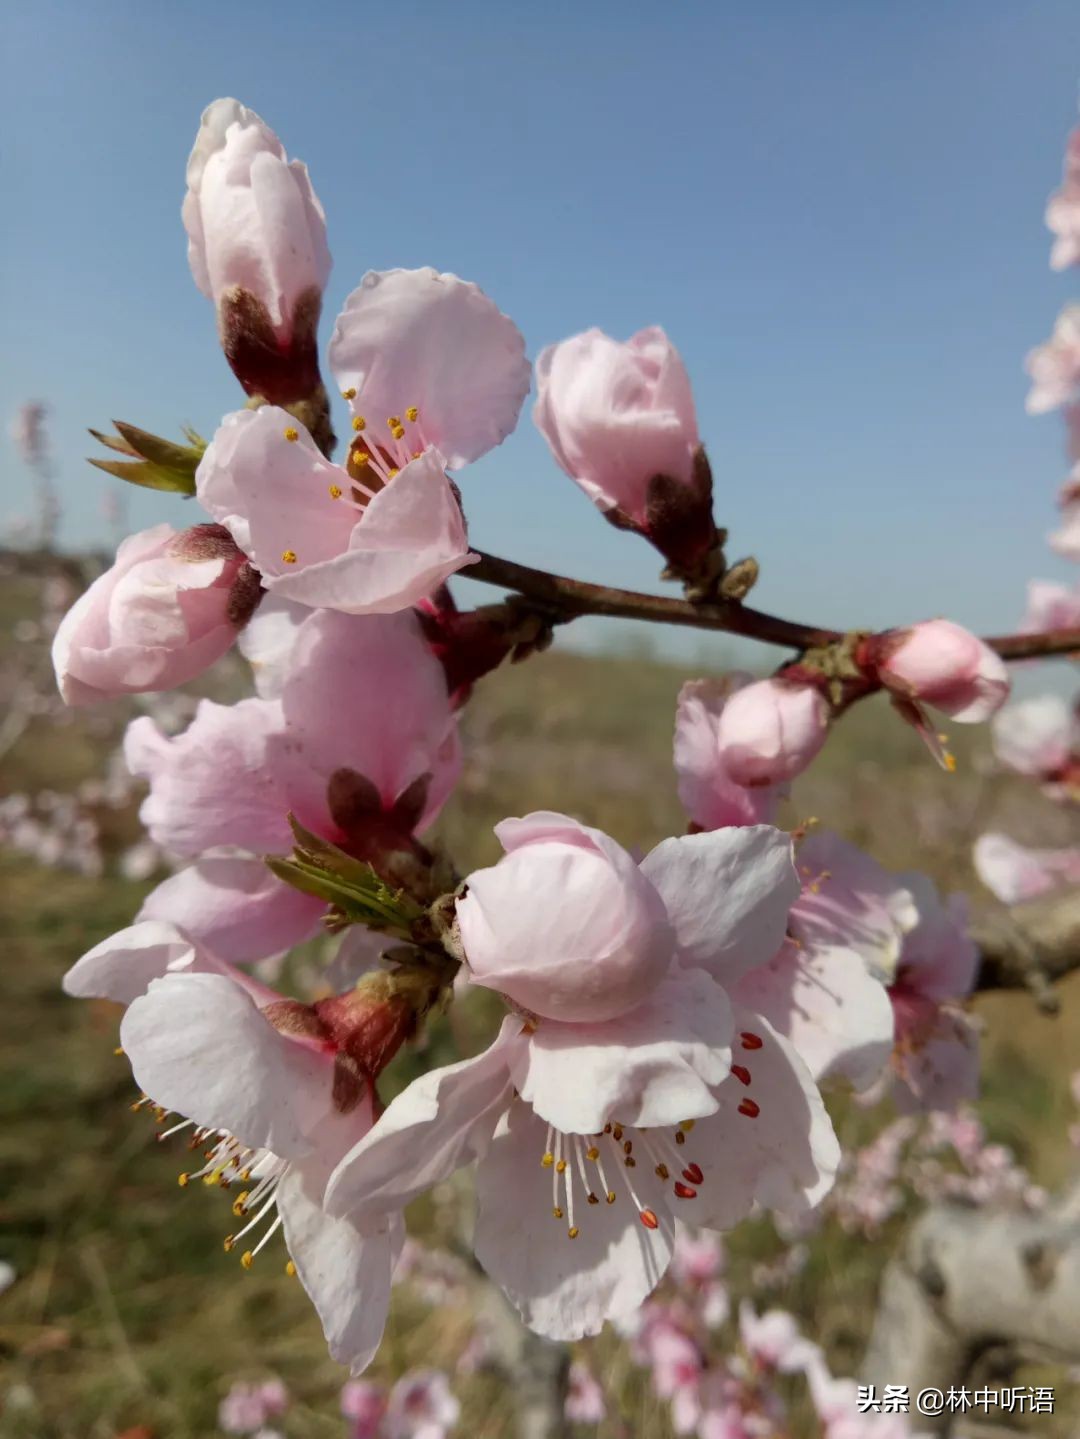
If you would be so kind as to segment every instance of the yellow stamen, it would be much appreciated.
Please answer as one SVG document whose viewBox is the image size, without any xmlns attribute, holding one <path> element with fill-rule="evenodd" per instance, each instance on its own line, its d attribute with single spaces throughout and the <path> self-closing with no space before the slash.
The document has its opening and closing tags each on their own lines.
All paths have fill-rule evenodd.
<svg viewBox="0 0 1080 1439">
<path fill-rule="evenodd" d="M 235 1217 L 243 1217 L 247 1212 L 246 1202 L 249 1197 L 249 1193 L 245 1191 L 237 1196 L 232 1205 L 232 1212 Z"/>
<path fill-rule="evenodd" d="M 282 552 L 281 558 L 283 563 L 288 564 L 295 564 L 297 561 L 297 556 L 295 551 L 290 549 Z"/>
<path fill-rule="evenodd" d="M 404 426 L 398 425 L 391 431 L 392 435 L 395 440 L 401 440 L 405 434 Z"/>
<path fill-rule="evenodd" d="M 553 1217 L 560 1220 L 563 1216 L 563 1209 L 558 1206 L 553 1207 Z"/>
<path fill-rule="evenodd" d="M 342 396 L 345 400 L 351 400 L 356 397 L 357 391 L 355 387 L 349 387 L 341 392 Z"/>
<path fill-rule="evenodd" d="M 564 1173 L 567 1167 L 567 1163 L 565 1159 L 559 1159 L 555 1165 L 556 1171 L 560 1174 Z"/>
<path fill-rule="evenodd" d="M 118 1046 L 114 1048 L 113 1055 L 121 1058 L 124 1054 L 123 1048 Z"/>
<path fill-rule="evenodd" d="M 577 1239 L 579 1232 L 579 1228 L 575 1226 L 568 1229 L 568 1237 L 571 1239 Z"/>
<path fill-rule="evenodd" d="M 606 1195 L 606 1201 L 609 1205 L 614 1203 L 616 1199 L 615 1191 L 609 1190 Z"/>
<path fill-rule="evenodd" d="M 594 1161 L 599 1158 L 599 1149 L 595 1146 L 591 1146 L 587 1152 L 587 1158 Z"/>
<path fill-rule="evenodd" d="M 230 1253 L 235 1244 L 235 1236 L 227 1236 L 223 1241 L 223 1248 L 226 1253 Z"/>
<path fill-rule="evenodd" d="M 686 1121 L 681 1122 L 680 1127 L 684 1132 L 688 1133 L 692 1131 L 695 1125 L 695 1120 L 691 1119 Z"/>
<path fill-rule="evenodd" d="M 401 426 L 401 421 L 399 416 L 389 416 L 386 422 L 388 428 L 392 431 Z"/>
<path fill-rule="evenodd" d="M 254 1262 L 254 1254 L 250 1251 L 245 1251 L 241 1257 L 241 1265 L 246 1270 L 250 1270 Z"/>
<path fill-rule="evenodd" d="M 285 1265 L 285 1272 L 288 1277 L 295 1277 L 297 1273 L 297 1269 L 295 1264 L 290 1258 Z"/>
<path fill-rule="evenodd" d="M 416 422 L 420 413 L 416 406 L 410 406 L 406 411 L 406 418 L 411 422 Z"/>
<path fill-rule="evenodd" d="M 355 416 L 352 421 L 352 427 L 354 431 L 359 432 L 363 431 L 366 427 L 366 420 L 361 416 Z"/>
<path fill-rule="evenodd" d="M 182 1188 L 187 1187 L 190 1181 L 190 1175 L 187 1173 L 181 1173 L 178 1177 L 178 1185 Z"/>
<path fill-rule="evenodd" d="M 365 451 L 357 451 L 353 452 L 350 456 L 350 461 L 359 468 L 367 466 L 370 462 L 370 455 Z"/>
<path fill-rule="evenodd" d="M 548 1151 L 542 1157 L 541 1163 L 542 1167 L 549 1168 L 554 1164 L 554 1155 Z"/>
<path fill-rule="evenodd" d="M 330 497 L 335 500 L 339 499 L 342 494 L 341 488 L 335 484 L 331 484 L 328 490 Z"/>
<path fill-rule="evenodd" d="M 400 471 L 396 468 L 390 468 L 388 472 L 389 478 L 395 477 Z"/>
<path fill-rule="evenodd" d="M 298 440 L 299 436 L 298 430 L 294 427 L 290 427 L 285 428 L 284 435 L 285 439 L 290 442 L 295 442 Z"/>
</svg>

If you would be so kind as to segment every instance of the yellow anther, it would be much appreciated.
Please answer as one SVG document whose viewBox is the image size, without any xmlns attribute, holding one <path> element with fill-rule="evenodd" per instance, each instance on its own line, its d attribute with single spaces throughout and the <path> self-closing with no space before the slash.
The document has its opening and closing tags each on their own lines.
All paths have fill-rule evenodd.
<svg viewBox="0 0 1080 1439">
<path fill-rule="evenodd" d="M 599 1150 L 596 1146 L 592 1146 L 587 1151 L 587 1158 L 594 1161 L 599 1158 Z"/>
<path fill-rule="evenodd" d="M 414 423 L 418 420 L 419 414 L 419 409 L 415 406 L 410 406 L 405 413 L 408 420 Z"/>
<path fill-rule="evenodd" d="M 297 561 L 297 557 L 296 552 L 288 548 L 287 550 L 283 551 L 281 557 L 283 563 L 288 564 L 295 564 Z"/>
<path fill-rule="evenodd" d="M 295 427 L 289 426 L 284 431 L 284 438 L 291 443 L 296 442 L 299 437 L 299 432 Z"/>
<path fill-rule="evenodd" d="M 113 1052 L 114 1056 L 121 1057 L 124 1055 L 124 1051 L 122 1047 L 119 1046 L 114 1048 Z"/>
<path fill-rule="evenodd" d="M 567 1163 L 565 1159 L 559 1159 L 555 1166 L 557 1173 L 561 1174 L 564 1173 L 567 1167 Z"/>
<path fill-rule="evenodd" d="M 947 772 L 954 773 L 957 768 L 957 763 L 956 758 L 950 751 L 943 751 L 943 763 Z"/>
<path fill-rule="evenodd" d="M 252 1171 L 249 1169 L 245 1169 L 240 1172 L 239 1177 L 240 1181 L 245 1183 L 250 1181 L 252 1177 Z"/>
<path fill-rule="evenodd" d="M 395 477 L 400 471 L 396 468 L 389 468 L 388 474 L 389 478 Z"/>
<path fill-rule="evenodd" d="M 392 431 L 401 427 L 401 421 L 399 416 L 389 416 L 386 421 L 387 427 Z"/>
<path fill-rule="evenodd" d="M 563 1209 L 558 1206 L 553 1207 L 553 1217 L 560 1220 L 563 1216 Z"/>
<path fill-rule="evenodd" d="M 182 1188 L 187 1187 L 190 1181 L 190 1176 L 187 1172 L 179 1174 L 177 1184 Z"/>
<path fill-rule="evenodd" d="M 354 431 L 359 432 L 363 431 L 366 427 L 366 420 L 361 416 L 354 416 L 352 422 L 352 427 Z"/>
<path fill-rule="evenodd" d="M 329 494 L 332 499 L 336 500 L 340 498 L 342 494 L 342 490 L 337 484 L 331 484 L 328 489 Z"/>
<path fill-rule="evenodd" d="M 226 1253 L 230 1253 L 235 1244 L 235 1236 L 227 1236 L 223 1241 L 223 1248 Z"/>
<path fill-rule="evenodd" d="M 297 1270 L 295 1263 L 290 1258 L 285 1265 L 285 1272 L 287 1276 L 291 1278 L 296 1276 Z"/>
<path fill-rule="evenodd" d="M 404 427 L 399 425 L 392 430 L 392 435 L 395 440 L 400 440 L 404 438 L 405 432 Z"/>
<path fill-rule="evenodd" d="M 254 1254 L 250 1251 L 245 1251 L 241 1257 L 241 1265 L 246 1270 L 250 1270 L 254 1262 Z"/>
<path fill-rule="evenodd" d="M 692 1131 L 695 1125 L 695 1120 L 692 1119 L 681 1122 L 679 1128 L 688 1133 Z"/>
<path fill-rule="evenodd" d="M 355 387 L 349 387 L 341 392 L 342 396 L 345 400 L 351 400 L 356 397 L 357 391 Z"/>
<path fill-rule="evenodd" d="M 568 1237 L 571 1239 L 577 1239 L 579 1232 L 579 1228 L 575 1226 L 568 1229 Z"/>
<path fill-rule="evenodd" d="M 417 459 L 421 457 L 422 451 L 418 450 L 412 451 L 412 458 Z"/>
<path fill-rule="evenodd" d="M 366 451 L 356 450 L 350 456 L 350 461 L 356 466 L 360 468 L 367 466 L 370 462 L 370 454 Z"/>
<path fill-rule="evenodd" d="M 249 1197 L 249 1193 L 245 1191 L 237 1196 L 232 1205 L 232 1212 L 235 1217 L 243 1217 L 247 1212 L 246 1202 Z"/>
<path fill-rule="evenodd" d="M 614 1203 L 616 1199 L 615 1191 L 609 1190 L 606 1195 L 606 1201 L 609 1205 Z"/>
<path fill-rule="evenodd" d="M 542 1157 L 541 1163 L 542 1167 L 549 1168 L 554 1164 L 554 1155 L 548 1151 Z"/>
</svg>

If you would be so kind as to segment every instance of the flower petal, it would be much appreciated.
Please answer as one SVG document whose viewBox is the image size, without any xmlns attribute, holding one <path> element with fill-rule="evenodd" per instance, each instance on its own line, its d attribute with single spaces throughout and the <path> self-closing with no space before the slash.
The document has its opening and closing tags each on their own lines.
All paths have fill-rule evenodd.
<svg viewBox="0 0 1080 1439">
<path fill-rule="evenodd" d="M 367 273 L 346 301 L 330 343 L 330 365 L 340 388 L 357 390 L 351 408 L 379 430 L 390 416 L 404 417 L 409 408 L 417 407 L 422 444 L 432 444 L 442 451 L 450 468 L 458 469 L 500 444 L 514 428 L 532 380 L 522 337 L 516 327 L 475 284 L 426 268 Z"/>
<path fill-rule="evenodd" d="M 173 970 L 194 966 L 199 956 L 191 938 L 169 923 L 141 916 L 139 922 L 105 939 L 82 956 L 66 973 L 63 980 L 64 992 L 75 997 L 104 998 L 127 1005 L 145 992 L 151 981 Z"/>
<path fill-rule="evenodd" d="M 520 1021 L 507 1017 L 496 1041 L 478 1057 L 426 1072 L 395 1097 L 369 1134 L 342 1159 L 327 1185 L 325 1205 L 331 1214 L 386 1213 L 401 1209 L 421 1193 L 475 1159 L 490 1138 L 498 1114 L 510 1095 L 509 1059 L 522 1042 Z"/>
<path fill-rule="evenodd" d="M 157 1103 L 194 1120 L 199 1126 L 226 1130 L 250 1148 L 266 1148 L 285 1159 L 302 1158 L 311 1148 L 308 1136 L 318 1122 L 332 1111 L 332 1058 L 280 1034 L 263 1015 L 252 999 L 232 978 L 218 974 L 175 974 L 153 981 L 145 995 L 133 1001 L 121 1025 L 121 1042 L 140 1088 Z"/>
<path fill-rule="evenodd" d="M 613 1204 L 586 1205 L 582 1188 L 577 1190 L 583 1212 L 573 1216 L 580 1233 L 572 1241 L 567 1234 L 568 1217 L 553 1219 L 550 1172 L 538 1164 L 546 1146 L 546 1127 L 523 1102 L 513 1103 L 478 1167 L 476 1184 L 478 1208 L 474 1246 L 478 1261 L 512 1301 L 530 1330 L 555 1340 L 570 1341 L 598 1333 L 606 1320 L 627 1316 L 643 1302 L 660 1281 L 672 1258 L 675 1226 L 658 1181 L 646 1165 L 635 1171 L 635 1189 L 643 1203 L 653 1208 L 658 1227 L 646 1230 L 628 1193 L 621 1186 Z"/>
<path fill-rule="evenodd" d="M 784 939 L 790 907 L 800 892 L 789 835 L 767 826 L 749 826 L 673 838 L 663 841 L 647 855 L 641 867 L 663 898 L 675 930 L 683 962 L 706 969 L 721 983 L 729 986 L 750 968 L 773 957 Z"/>
<path fill-rule="evenodd" d="M 678 1215 L 688 1223 L 728 1229 L 747 1215 L 756 1202 L 795 1218 L 814 1207 L 831 1188 L 841 1156 L 832 1125 L 810 1073 L 790 1043 L 777 1033 L 763 1016 L 735 1004 L 734 1019 L 737 1032 L 761 1041 L 760 1047 L 735 1047 L 736 1061 L 750 1072 L 748 1084 L 734 1072 L 718 1091 L 719 1107 L 715 1114 L 698 1121 L 684 1151 L 705 1173 L 696 1198 L 685 1202 Z"/>
<path fill-rule="evenodd" d="M 283 952 L 317 933 L 326 902 L 299 892 L 272 874 L 260 858 L 231 855 L 208 855 L 162 882 L 148 895 L 139 912 L 139 920 L 167 920 L 178 925 L 222 959 L 236 963 L 247 963 Z"/>
<path fill-rule="evenodd" d="M 322 1207 L 308 1182 L 303 1163 L 289 1170 L 278 1186 L 277 1205 L 282 1219 L 286 1243 L 301 1282 L 320 1316 L 331 1356 L 357 1374 L 367 1367 L 381 1343 L 389 1304 L 392 1272 L 404 1240 L 404 1226 L 396 1215 L 364 1229 L 348 1219 L 330 1217 Z"/>
<path fill-rule="evenodd" d="M 732 1025 L 729 1001 L 720 986 L 702 970 L 686 970 L 665 979 L 636 1010 L 605 1022 L 588 1024 L 543 1021 L 513 1061 L 515 1087 L 541 1118 L 565 1133 L 593 1134 L 611 1120 L 638 1127 L 665 1126 L 715 1111 L 716 1101 L 711 1087 L 723 1081 L 730 1070 Z"/>
</svg>

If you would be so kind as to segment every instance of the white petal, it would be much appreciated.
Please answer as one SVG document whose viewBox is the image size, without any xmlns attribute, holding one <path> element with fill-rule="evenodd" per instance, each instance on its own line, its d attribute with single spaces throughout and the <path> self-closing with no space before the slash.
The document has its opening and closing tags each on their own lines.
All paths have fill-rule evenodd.
<svg viewBox="0 0 1080 1439">
<path fill-rule="evenodd" d="M 790 908 L 800 892 L 789 835 L 768 826 L 752 826 L 670 838 L 655 847 L 642 863 L 642 869 L 663 897 L 685 962 L 708 970 L 721 984 L 730 985 L 751 967 L 769 960 L 783 942 Z"/>
<path fill-rule="evenodd" d="M 286 1243 L 300 1280 L 318 1312 L 332 1357 L 358 1375 L 367 1367 L 381 1344 L 389 1303 L 392 1272 L 404 1240 L 404 1227 L 398 1217 L 383 1220 L 365 1232 L 348 1219 L 330 1217 L 305 1186 L 304 1165 L 289 1170 L 279 1185 L 277 1197 Z"/>
<path fill-rule="evenodd" d="M 520 1022 L 507 1018 L 496 1042 L 478 1057 L 425 1073 L 394 1098 L 369 1134 L 344 1157 L 327 1184 L 326 1207 L 333 1214 L 385 1212 L 401 1209 L 417 1196 L 478 1156 L 486 1145 L 510 1093 L 509 1057 L 520 1043 Z"/>
<path fill-rule="evenodd" d="M 128 1005 L 145 992 L 151 981 L 164 975 L 171 969 L 195 963 L 197 951 L 191 939 L 172 924 L 154 920 L 144 920 L 108 937 L 81 957 L 63 977 L 63 990 L 70 996 L 104 998 Z"/>
<path fill-rule="evenodd" d="M 332 1112 L 332 1061 L 326 1056 L 278 1032 L 262 1014 L 250 996 L 232 978 L 216 974 L 176 975 L 153 981 L 145 995 L 131 1003 L 121 1027 L 121 1041 L 139 1087 L 157 1103 L 190 1118 L 203 1127 L 224 1129 L 250 1148 L 266 1148 L 286 1159 L 303 1157 L 311 1148 L 308 1137 L 320 1119 Z"/>
<path fill-rule="evenodd" d="M 620 1174 L 611 1179 L 617 1196 L 614 1204 L 589 1205 L 577 1174 L 574 1221 L 580 1232 L 575 1239 L 568 1238 L 568 1216 L 553 1218 L 551 1171 L 539 1165 L 546 1146 L 546 1126 L 521 1101 L 513 1105 L 477 1169 L 477 1213 L 474 1249 L 483 1268 L 501 1286 L 529 1328 L 552 1339 L 571 1341 L 598 1333 L 606 1320 L 627 1316 L 643 1302 L 660 1281 L 672 1257 L 675 1227 L 659 1182 L 647 1165 L 634 1170 L 635 1188 L 643 1204 L 653 1209 L 659 1225 L 654 1231 L 644 1228 Z"/>
<path fill-rule="evenodd" d="M 513 1077 L 520 1093 L 542 1118 L 565 1133 L 596 1134 L 610 1120 L 633 1126 L 676 1125 L 680 1119 L 712 1113 L 717 1104 L 711 1087 L 725 1080 L 730 1068 L 732 1024 L 730 1006 L 725 992 L 703 970 L 686 970 L 668 977 L 633 1012 L 602 1023 L 576 1024 L 543 1020 L 515 1060 Z"/>
</svg>

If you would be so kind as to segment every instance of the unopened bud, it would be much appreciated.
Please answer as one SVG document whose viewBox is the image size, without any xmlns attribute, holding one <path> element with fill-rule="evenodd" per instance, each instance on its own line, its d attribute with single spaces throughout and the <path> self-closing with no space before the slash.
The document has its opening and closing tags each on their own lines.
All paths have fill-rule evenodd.
<svg viewBox="0 0 1080 1439">
<path fill-rule="evenodd" d="M 937 619 L 871 637 L 863 650 L 864 662 L 873 667 L 882 684 L 902 699 L 928 705 L 965 724 L 986 721 L 1006 701 L 1011 685 L 1003 659 L 974 635 L 949 620 Z"/>
<path fill-rule="evenodd" d="M 783 784 L 805 769 L 821 750 L 828 733 L 831 715 L 829 704 L 817 687 L 779 676 L 747 685 L 728 698 L 719 721 L 717 749 L 731 779 L 748 786 Z"/>
</svg>

